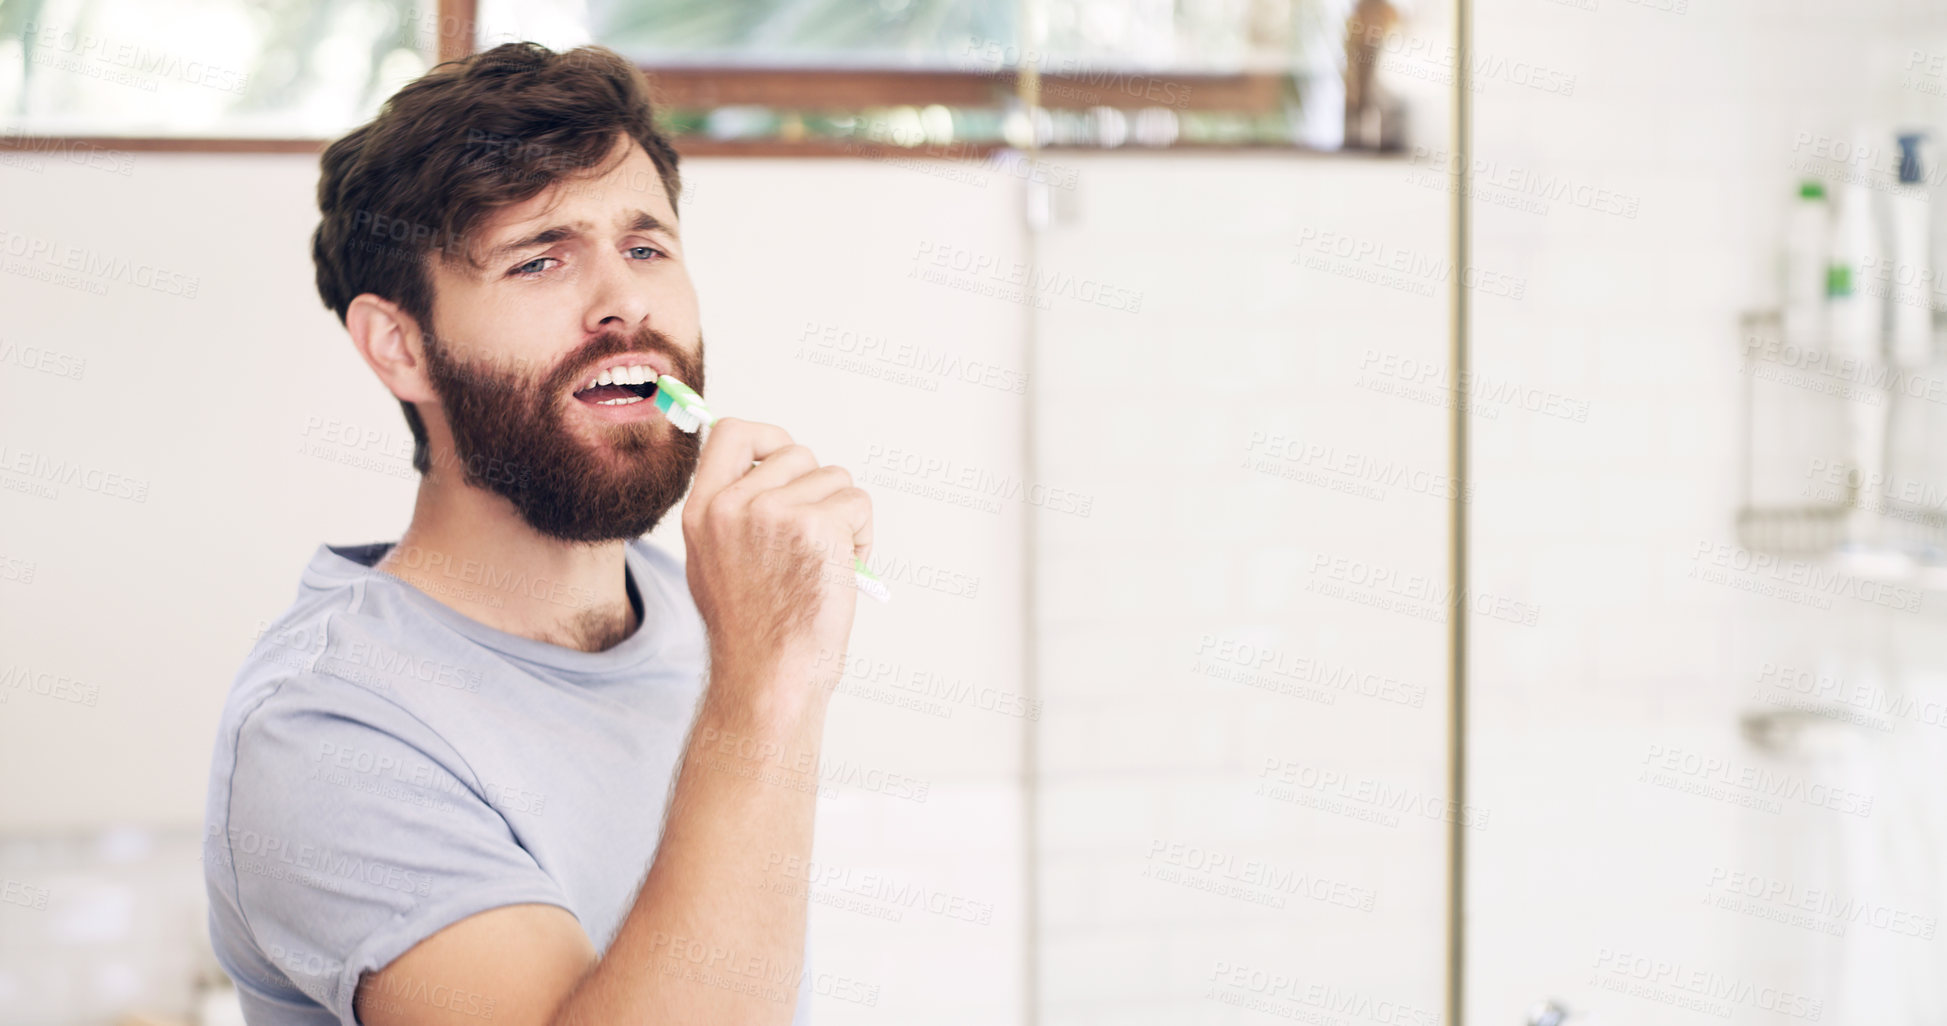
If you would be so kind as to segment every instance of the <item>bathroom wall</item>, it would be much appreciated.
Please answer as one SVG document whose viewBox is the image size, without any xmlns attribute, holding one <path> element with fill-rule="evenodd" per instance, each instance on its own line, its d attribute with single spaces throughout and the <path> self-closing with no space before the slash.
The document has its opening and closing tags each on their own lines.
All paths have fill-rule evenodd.
<svg viewBox="0 0 1947 1026">
<path fill-rule="evenodd" d="M 1478 5 L 1474 260 L 1528 280 L 1518 303 L 1479 298 L 1473 323 L 1479 396 L 1518 396 L 1533 408 L 1483 401 L 1474 419 L 1474 553 L 1477 586 L 1529 595 L 1540 611 L 1535 625 L 1481 623 L 1473 648 L 1472 800 L 1492 811 L 1469 856 L 1468 1020 L 1512 1024 L 1544 996 L 1608 1022 L 1928 1021 L 1943 1014 L 1942 941 L 1917 935 L 1947 911 L 1937 885 L 1942 806 L 1919 782 L 1936 778 L 1947 736 L 1922 717 L 1947 662 L 1947 597 L 1929 592 L 1914 613 L 1863 600 L 1871 581 L 1812 586 L 1806 563 L 1755 571 L 1734 532 L 1742 478 L 1740 312 L 1776 303 L 1785 214 L 1807 159 L 1892 105 L 1942 113 L 1923 54 L 1941 52 L 1939 5 L 1688 0 L 1527 1 Z M 1871 726 L 1820 720 L 1777 752 L 1741 737 L 1738 717 L 1841 694 L 1858 695 Z M 1420 160 L 1440 180 L 1442 154 Z"/>
<path fill-rule="evenodd" d="M 412 510 L 411 437 L 397 409 L 315 295 L 309 253 L 316 157 L 80 153 L 0 159 L 0 187 L 17 198 L 1 221 L 0 516 L 0 674 L 0 880 L 0 1001 L 9 1022 L 66 1022 L 134 1004 L 181 1015 L 191 950 L 203 944 L 197 845 L 215 717 L 257 628 L 291 601 L 300 571 L 318 545 L 397 538 Z M 824 460 L 877 476 L 875 566 L 895 595 L 889 606 L 862 600 L 849 663 L 831 715 L 811 899 L 817 967 L 835 982 L 818 993 L 819 1015 L 863 1022 L 970 1022 L 1012 1018 L 1023 1003 L 1021 748 L 1021 507 L 969 508 L 931 498 L 903 454 L 938 455 L 996 477 L 1020 474 L 1024 309 L 919 279 L 921 259 L 945 246 L 1012 260 L 1025 249 L 1019 177 L 866 161 L 686 161 L 685 229 L 709 339 L 712 393 L 722 409 L 783 425 Z M 47 264 L 53 245 L 87 254 L 77 271 Z M 673 511 L 655 537 L 681 553 Z"/>
<path fill-rule="evenodd" d="M 1333 255 L 1343 240 L 1380 240 L 1408 259 L 1444 257 L 1445 198 L 1407 183 L 1396 158 L 1053 155 L 1055 188 L 1030 202 L 1023 167 L 871 161 L 695 160 L 686 163 L 685 221 L 720 405 L 784 425 L 827 461 L 848 465 L 876 496 L 878 565 L 896 598 L 863 606 L 829 730 L 828 762 L 851 774 L 821 805 L 811 917 L 821 967 L 857 984 L 818 995 L 817 1016 L 855 1022 L 1020 1022 L 1034 965 L 1047 1021 L 1124 1020 L 1142 1008 L 1236 1014 L 1234 1000 L 1196 989 L 1219 966 L 1305 965 L 1311 978 L 1425 1012 L 1439 1002 L 1442 629 L 1435 595 L 1410 624 L 1371 606 L 1375 566 L 1418 589 L 1444 580 L 1444 411 L 1394 394 L 1445 345 L 1438 267 L 1403 277 Z M 410 510 L 409 433 L 312 289 L 307 251 L 315 157 L 135 155 L 125 161 L 0 163 L 12 189 L 42 198 L 9 214 L 0 301 L 19 314 L 0 333 L 5 466 L 44 455 L 102 472 L 95 487 L 6 472 L 4 555 L 31 571 L 0 581 L 0 647 L 9 663 L 73 683 L 0 689 L 0 773 L 16 783 L 0 806 L 0 870 L 22 900 L 0 903 L 0 993 L 32 1023 L 134 1006 L 178 1014 L 203 946 L 196 844 L 213 722 L 258 623 L 285 607 L 316 544 L 395 538 Z M 27 249 L 43 240 L 142 262 L 150 286 L 85 272 L 58 283 L 30 277 Z M 1416 803 L 1411 814 L 1304 807 L 1321 772 Z M 1169 413 L 1159 378 L 1183 374 L 1194 413 Z M 1212 895 L 1228 873 L 1253 875 L 1249 895 Z M 812 397 L 827 385 L 856 398 L 842 408 Z M 1036 236 L 1023 212 L 1046 207 Z"/>
<path fill-rule="evenodd" d="M 1447 353 L 1447 195 L 1411 186 L 1398 159 L 1179 155 L 1156 160 L 1074 157 L 1082 185 L 1036 236 L 1036 266 L 1082 273 L 1142 298 L 1139 313 L 1056 295 L 1036 323 L 1035 477 L 1094 499 L 1086 514 L 1049 505 L 1035 511 L 1035 684 L 1047 702 L 1036 754 L 1040 1021 L 1052 1024 L 1231 1021 L 1320 1013 L 1320 1000 L 1430 1026 L 1442 1013 L 1446 721 L 1447 513 L 1450 490 L 1444 396 L 1414 379 Z"/>
</svg>

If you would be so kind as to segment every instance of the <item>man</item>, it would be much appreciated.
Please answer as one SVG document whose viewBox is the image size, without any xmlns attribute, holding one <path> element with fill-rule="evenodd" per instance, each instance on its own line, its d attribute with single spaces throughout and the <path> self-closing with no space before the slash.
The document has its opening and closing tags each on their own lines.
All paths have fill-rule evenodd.
<svg viewBox="0 0 1947 1026">
<path fill-rule="evenodd" d="M 654 127 L 642 76 L 613 52 L 591 46 L 560 54 L 523 42 L 443 65 L 397 92 L 378 116 L 325 151 L 313 248 L 320 294 L 409 419 L 422 478 L 411 523 L 396 543 L 318 546 L 291 607 L 270 625 L 234 682 L 213 747 L 205 857 L 212 940 L 253 1024 L 437 1024 L 801 1023 L 806 1021 L 805 895 L 777 872 L 809 859 L 823 718 L 854 618 L 853 558 L 871 547 L 872 505 L 843 468 L 823 465 L 776 426 L 723 418 L 700 441 L 669 424 L 646 397 L 658 372 L 703 384 L 699 314 L 679 235 L 677 155 Z M 687 489 L 684 564 L 642 538 Z"/>
</svg>

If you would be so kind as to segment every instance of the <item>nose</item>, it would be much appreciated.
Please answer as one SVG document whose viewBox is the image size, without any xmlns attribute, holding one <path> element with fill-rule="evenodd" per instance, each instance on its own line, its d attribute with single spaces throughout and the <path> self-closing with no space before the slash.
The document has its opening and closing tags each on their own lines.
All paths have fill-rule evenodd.
<svg viewBox="0 0 1947 1026">
<path fill-rule="evenodd" d="M 641 326 L 651 313 L 647 287 L 632 271 L 634 266 L 621 252 L 610 251 L 590 262 L 587 285 L 589 291 L 584 328 L 588 334 L 619 330 L 622 334 L 631 335 Z"/>
</svg>

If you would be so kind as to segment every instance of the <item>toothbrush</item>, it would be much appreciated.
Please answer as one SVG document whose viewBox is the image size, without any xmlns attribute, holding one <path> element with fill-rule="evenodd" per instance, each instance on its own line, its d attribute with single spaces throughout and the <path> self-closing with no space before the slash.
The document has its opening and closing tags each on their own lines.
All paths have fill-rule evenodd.
<svg viewBox="0 0 1947 1026">
<path fill-rule="evenodd" d="M 697 433 L 702 427 L 713 425 L 718 418 L 699 394 L 679 380 L 664 373 L 656 379 L 655 404 L 672 424 L 684 432 Z M 890 602 L 890 590 L 865 564 L 862 559 L 854 557 L 855 582 L 861 591 L 882 603 Z"/>
</svg>

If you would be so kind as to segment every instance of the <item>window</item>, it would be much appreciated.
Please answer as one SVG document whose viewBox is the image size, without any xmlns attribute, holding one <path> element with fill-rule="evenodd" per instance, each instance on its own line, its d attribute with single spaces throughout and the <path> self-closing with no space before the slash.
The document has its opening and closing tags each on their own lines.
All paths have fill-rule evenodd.
<svg viewBox="0 0 1947 1026">
<path fill-rule="evenodd" d="M 1350 0 L 715 0 L 16 0 L 0 5 L 0 148 L 28 148 L 65 137 L 95 137 L 116 146 L 193 149 L 312 149 L 369 119 L 387 96 L 441 59 L 515 39 L 533 39 L 558 50 L 595 41 L 635 59 L 651 77 L 666 125 L 686 153 L 845 153 L 898 148 L 953 155 L 1004 147 L 1339 146 L 1345 29 Z"/>
<path fill-rule="evenodd" d="M 673 130 L 692 143 L 848 149 L 859 144 L 923 148 L 1005 145 L 1160 146 L 1188 143 L 1295 145 L 1305 140 L 1306 102 L 1329 104 L 1337 118 L 1342 94 L 1304 87 L 1320 70 L 1337 79 L 1346 0 L 1261 0 L 1248 4 L 1190 0 L 978 0 L 481 0 L 479 46 L 530 38 L 558 48 L 598 41 L 651 69 Z"/>
<path fill-rule="evenodd" d="M 370 118 L 386 96 L 430 67 L 437 44 L 438 15 L 431 0 L 190 0 L 168 4 L 149 0 L 28 0 L 0 5 L 0 129 L 10 136 L 93 136 L 323 139 L 336 136 Z"/>
</svg>

